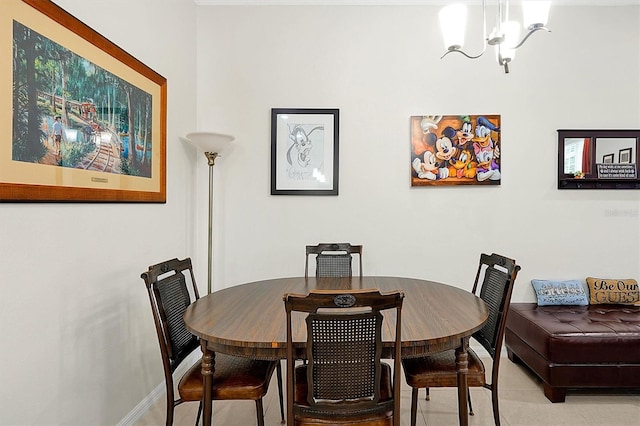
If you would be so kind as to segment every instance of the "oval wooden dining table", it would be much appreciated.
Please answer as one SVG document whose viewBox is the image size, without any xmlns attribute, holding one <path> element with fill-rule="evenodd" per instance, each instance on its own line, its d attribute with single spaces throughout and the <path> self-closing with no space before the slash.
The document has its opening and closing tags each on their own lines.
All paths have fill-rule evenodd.
<svg viewBox="0 0 640 426">
<path fill-rule="evenodd" d="M 184 316 L 186 326 L 192 333 L 200 338 L 203 353 L 202 372 L 204 379 L 205 393 L 203 409 L 203 424 L 211 425 L 212 404 L 210 396 L 211 380 L 215 363 L 215 352 L 261 359 L 277 360 L 286 358 L 286 319 L 283 297 L 286 293 L 306 294 L 312 289 L 341 290 L 378 288 L 382 293 L 400 289 L 405 295 L 402 311 L 402 344 L 401 353 L 403 358 L 417 357 L 449 349 L 455 349 L 458 369 L 458 401 L 459 423 L 466 426 L 468 422 L 467 393 L 468 342 L 471 335 L 482 327 L 488 318 L 489 312 L 485 303 L 470 292 L 457 287 L 431 281 L 411 278 L 372 276 L 368 277 L 322 278 L 306 278 L 302 277 L 280 278 L 254 282 L 227 288 L 202 297 L 188 307 Z M 393 315 L 387 315 L 384 322 L 383 339 L 387 352 L 392 354 L 395 319 Z M 302 346 L 306 340 L 304 317 L 293 317 L 294 341 Z"/>
</svg>

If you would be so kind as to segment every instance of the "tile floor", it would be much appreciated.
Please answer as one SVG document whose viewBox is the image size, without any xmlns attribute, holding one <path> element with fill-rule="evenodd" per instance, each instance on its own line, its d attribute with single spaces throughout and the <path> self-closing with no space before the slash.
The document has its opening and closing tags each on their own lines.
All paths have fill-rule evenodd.
<svg viewBox="0 0 640 426">
<path fill-rule="evenodd" d="M 640 426 L 640 389 L 633 391 L 568 391 L 565 403 L 552 404 L 544 396 L 541 384 L 538 379 L 523 367 L 503 358 L 500 367 L 500 403 L 501 425 L 506 426 L 563 425 Z M 424 401 L 424 391 L 420 392 L 418 419 L 418 425 L 428 425 L 437 426 L 458 424 L 457 415 L 457 394 L 455 389 L 431 389 L 431 401 Z M 216 401 L 214 405 L 213 424 L 217 426 L 252 426 L 256 424 L 255 413 L 255 405 L 253 401 Z M 475 415 L 470 417 L 470 426 L 493 425 L 490 391 L 472 387 L 471 392 Z M 265 422 L 266 426 L 280 426 L 277 382 L 274 377 L 267 395 L 264 400 Z M 137 424 L 141 426 L 152 425 L 163 425 L 165 420 L 165 400 L 162 396 Z M 190 426 L 194 425 L 198 403 L 186 403 L 176 408 L 174 426 Z M 401 422 L 402 426 L 410 424 L 411 389 L 405 384 L 401 391 Z M 483 360 L 490 369 L 490 358 Z"/>
</svg>

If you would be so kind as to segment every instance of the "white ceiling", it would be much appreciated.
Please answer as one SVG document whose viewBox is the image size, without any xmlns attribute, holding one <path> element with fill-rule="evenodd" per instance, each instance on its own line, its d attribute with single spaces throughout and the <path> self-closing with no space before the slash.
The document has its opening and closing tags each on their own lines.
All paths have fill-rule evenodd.
<svg viewBox="0 0 640 426">
<path fill-rule="evenodd" d="M 198 5 L 441 5 L 452 2 L 443 0 L 192 0 Z M 556 0 L 551 3 L 557 5 L 578 6 L 609 6 L 640 5 L 640 0 Z M 457 0 L 458 3 L 476 4 L 480 4 L 482 0 Z M 488 4 L 495 3 L 495 0 L 489 0 Z"/>
</svg>

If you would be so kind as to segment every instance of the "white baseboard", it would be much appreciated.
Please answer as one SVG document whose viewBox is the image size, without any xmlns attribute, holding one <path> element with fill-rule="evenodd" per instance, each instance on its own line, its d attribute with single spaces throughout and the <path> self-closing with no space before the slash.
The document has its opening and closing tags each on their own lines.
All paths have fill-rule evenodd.
<svg viewBox="0 0 640 426">
<path fill-rule="evenodd" d="M 117 423 L 117 426 L 132 426 L 138 423 L 156 402 L 161 398 L 165 397 L 166 393 L 164 380 L 157 386 L 124 417 L 121 421 Z M 196 350 L 187 357 L 174 373 L 174 377 L 181 377 L 201 356 L 200 350 Z"/>
<path fill-rule="evenodd" d="M 134 409 L 125 416 L 116 426 L 133 426 L 139 421 L 156 402 L 160 398 L 166 395 L 165 387 L 165 383 L 160 383 L 156 388 L 134 407 Z"/>
</svg>

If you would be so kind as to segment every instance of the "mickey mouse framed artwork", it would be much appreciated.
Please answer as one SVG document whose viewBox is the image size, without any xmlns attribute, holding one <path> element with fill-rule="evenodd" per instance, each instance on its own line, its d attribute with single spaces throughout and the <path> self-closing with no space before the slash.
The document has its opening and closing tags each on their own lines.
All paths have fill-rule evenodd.
<svg viewBox="0 0 640 426">
<path fill-rule="evenodd" d="M 476 185 L 501 185 L 501 160 L 500 156 L 501 144 L 501 115 L 490 114 L 488 115 L 428 115 L 410 116 L 411 158 L 411 186 Z"/>
</svg>

